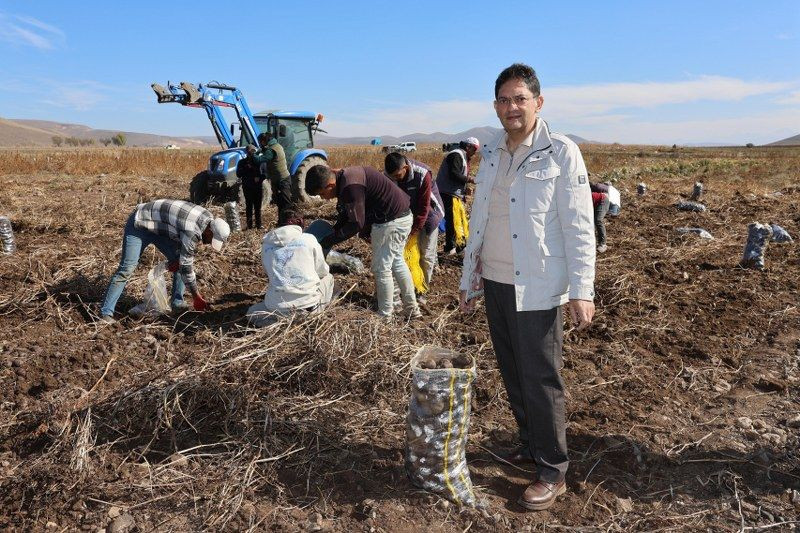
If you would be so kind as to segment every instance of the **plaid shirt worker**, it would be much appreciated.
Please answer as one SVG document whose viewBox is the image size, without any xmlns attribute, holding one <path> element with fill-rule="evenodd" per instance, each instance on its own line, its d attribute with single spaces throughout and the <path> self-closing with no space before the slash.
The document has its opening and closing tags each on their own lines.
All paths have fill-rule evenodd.
<svg viewBox="0 0 800 533">
<path fill-rule="evenodd" d="M 179 271 L 185 284 L 194 295 L 197 291 L 196 278 L 193 266 L 198 241 L 202 239 L 202 233 L 206 229 L 213 219 L 213 215 L 205 208 L 185 201 L 177 200 L 164 199 L 138 205 L 134 217 L 134 226 L 139 229 L 144 229 L 169 238 L 180 243 Z"/>
</svg>

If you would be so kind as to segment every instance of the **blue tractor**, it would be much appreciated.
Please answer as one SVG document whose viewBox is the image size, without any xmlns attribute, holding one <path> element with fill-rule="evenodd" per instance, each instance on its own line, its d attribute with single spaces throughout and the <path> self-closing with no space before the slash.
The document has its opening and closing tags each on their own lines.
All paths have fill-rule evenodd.
<svg viewBox="0 0 800 533">
<path fill-rule="evenodd" d="M 237 163 L 245 156 L 245 148 L 249 143 L 258 146 L 256 139 L 261 132 L 270 132 L 284 148 L 292 180 L 292 191 L 294 202 L 308 202 L 309 198 L 305 191 L 305 175 L 310 167 L 321 164 L 326 165 L 328 157 L 325 151 L 314 148 L 313 136 L 319 129 L 323 116 L 309 112 L 268 112 L 252 114 L 243 94 L 236 87 L 214 82 L 196 85 L 182 81 L 178 86 L 168 83 L 166 88 L 156 83 L 151 84 L 159 103 L 178 103 L 185 106 L 203 108 L 206 112 L 219 142 L 225 149 L 212 155 L 207 169 L 199 173 L 193 178 L 189 188 L 191 201 L 195 203 L 204 203 L 210 200 L 235 201 L 241 198 L 241 183 L 236 174 Z M 236 123 L 228 124 L 220 108 L 229 108 L 234 110 L 238 119 L 238 136 Z M 271 203 L 272 189 L 269 182 L 264 181 L 264 205 Z"/>
</svg>

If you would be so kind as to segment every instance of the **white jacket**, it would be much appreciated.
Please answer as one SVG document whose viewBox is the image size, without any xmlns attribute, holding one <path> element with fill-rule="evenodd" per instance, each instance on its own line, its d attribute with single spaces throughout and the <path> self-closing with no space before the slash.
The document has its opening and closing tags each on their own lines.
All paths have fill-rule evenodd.
<svg viewBox="0 0 800 533">
<path fill-rule="evenodd" d="M 325 260 L 322 249 L 314 236 L 303 232 L 299 226 L 287 225 L 271 231 L 263 238 L 262 259 L 264 269 L 269 279 L 269 283 L 264 301 L 265 307 L 269 310 L 282 310 L 301 309 L 314 306 L 319 303 L 319 292 L 320 280 L 329 274 L 329 268 Z"/>
<path fill-rule="evenodd" d="M 572 299 L 594 300 L 595 241 L 592 200 L 586 169 L 578 146 L 565 135 L 550 132 L 546 123 L 538 117 L 530 152 L 517 169 L 509 194 L 509 217 L 511 228 L 517 311 L 552 309 Z M 497 138 L 483 146 L 470 222 L 470 235 L 466 248 L 460 290 L 470 290 L 472 284 L 480 278 L 478 267 L 488 216 L 489 200 L 498 170 L 500 156 L 497 147 L 507 139 L 504 131 Z"/>
</svg>

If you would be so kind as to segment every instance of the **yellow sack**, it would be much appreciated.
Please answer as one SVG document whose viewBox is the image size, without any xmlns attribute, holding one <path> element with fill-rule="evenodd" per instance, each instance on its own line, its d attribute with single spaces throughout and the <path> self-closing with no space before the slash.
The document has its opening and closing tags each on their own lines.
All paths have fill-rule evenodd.
<svg viewBox="0 0 800 533">
<path fill-rule="evenodd" d="M 409 268 L 415 288 L 418 293 L 423 294 L 429 290 L 425 281 L 425 276 L 420 264 L 421 257 L 418 245 L 418 234 L 416 233 L 409 238 L 404 251 L 404 259 Z"/>
<path fill-rule="evenodd" d="M 453 210 L 455 237 L 455 243 L 457 247 L 461 248 L 465 247 L 469 236 L 469 224 L 464 205 L 460 199 L 456 197 L 453 197 Z"/>
</svg>

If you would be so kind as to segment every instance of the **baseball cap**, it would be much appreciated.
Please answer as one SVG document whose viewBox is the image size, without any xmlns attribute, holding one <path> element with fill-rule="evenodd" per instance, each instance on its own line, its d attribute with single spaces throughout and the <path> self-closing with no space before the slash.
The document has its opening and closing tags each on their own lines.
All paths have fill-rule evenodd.
<svg viewBox="0 0 800 533">
<path fill-rule="evenodd" d="M 470 137 L 466 139 L 465 139 L 464 143 L 467 144 L 475 146 L 477 148 L 475 149 L 480 148 L 480 143 L 478 139 L 474 137 Z"/>
<path fill-rule="evenodd" d="M 221 251 L 223 245 L 227 240 L 230 234 L 230 228 L 227 222 L 220 218 L 215 218 L 210 224 L 213 236 L 211 244 L 212 248 L 216 251 Z"/>
</svg>

